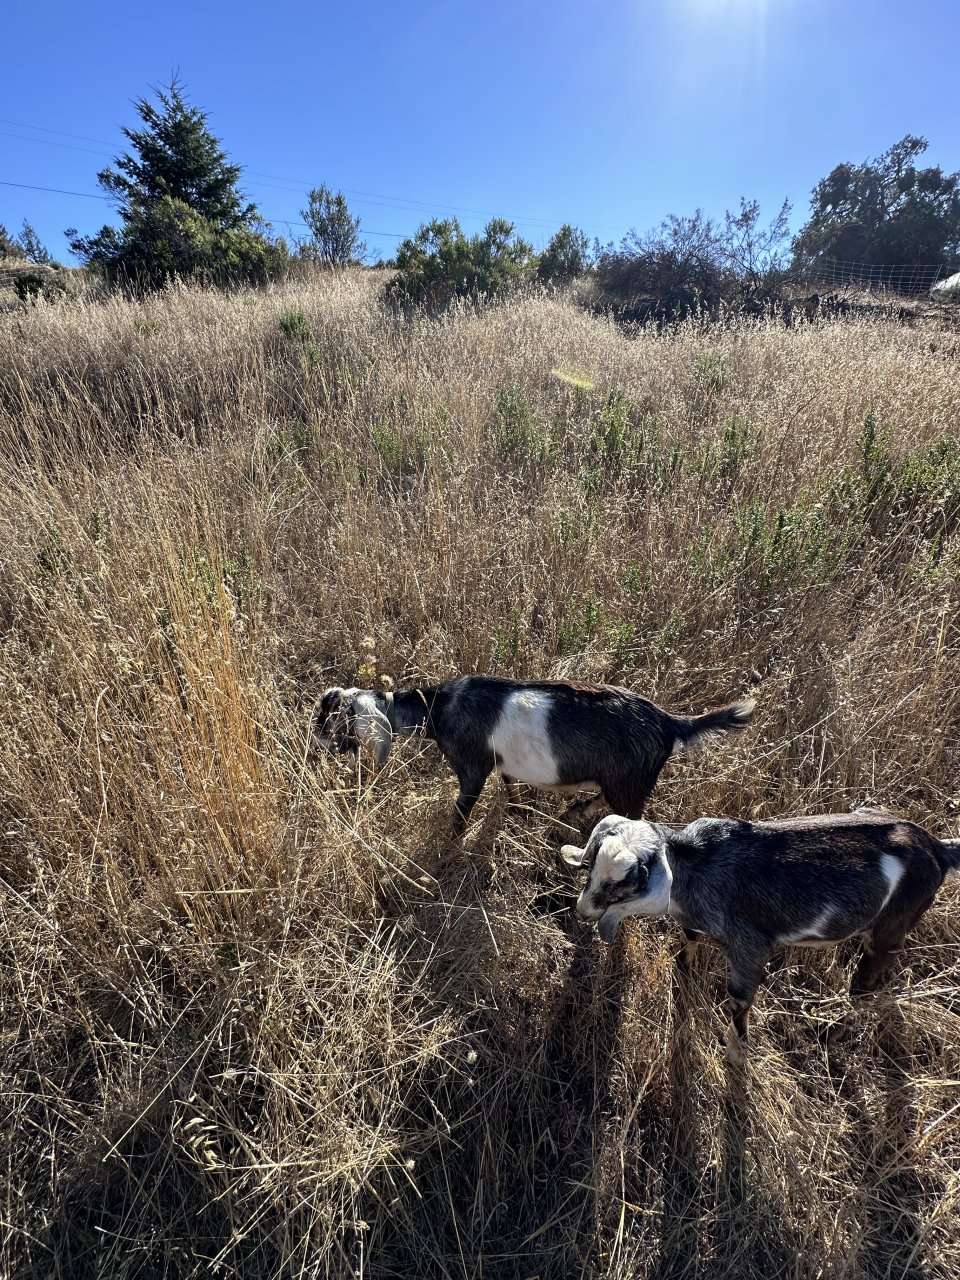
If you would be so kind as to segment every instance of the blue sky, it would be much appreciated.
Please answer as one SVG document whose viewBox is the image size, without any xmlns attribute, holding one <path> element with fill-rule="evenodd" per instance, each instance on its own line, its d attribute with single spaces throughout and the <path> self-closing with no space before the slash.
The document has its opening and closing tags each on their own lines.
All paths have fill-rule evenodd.
<svg viewBox="0 0 960 1280">
<path fill-rule="evenodd" d="M 3 20 L 6 55 L 0 86 L 0 221 L 15 233 L 26 216 L 54 255 L 69 261 L 63 230 L 71 225 L 89 233 L 111 219 L 111 206 L 102 200 L 27 188 L 96 194 L 96 173 L 124 147 L 119 126 L 137 124 L 133 101 L 178 70 L 192 102 L 210 113 L 209 125 L 244 172 L 241 187 L 279 231 L 298 219 L 308 188 L 322 182 L 345 193 L 371 248 L 388 256 L 401 238 L 432 216 L 458 216 L 467 231 L 479 230 L 490 214 L 509 217 L 538 248 L 566 221 L 605 241 L 700 207 L 717 217 L 746 195 L 771 216 L 788 196 L 795 229 L 807 216 L 810 190 L 837 162 L 874 157 L 908 132 L 929 138 L 928 163 L 960 170 L 960 98 L 956 62 L 960 41 L 960 2 L 951 0 L 614 0 L 491 0 L 484 4 L 435 1 L 271 6 L 248 2 L 71 5 L 41 0 L 9 6 Z"/>
</svg>

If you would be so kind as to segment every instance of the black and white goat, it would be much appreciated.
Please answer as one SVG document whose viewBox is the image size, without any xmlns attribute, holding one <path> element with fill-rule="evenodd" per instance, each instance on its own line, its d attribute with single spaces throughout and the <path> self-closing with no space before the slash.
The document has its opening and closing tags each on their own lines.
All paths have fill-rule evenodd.
<svg viewBox="0 0 960 1280">
<path fill-rule="evenodd" d="M 370 749 L 378 766 L 386 760 L 395 733 L 419 732 L 434 740 L 457 774 L 460 786 L 454 821 L 454 832 L 461 832 L 490 772 L 498 770 L 510 788 L 517 782 L 563 793 L 598 787 L 608 807 L 637 820 L 669 755 L 696 748 L 712 735 L 745 727 L 753 715 L 753 701 L 738 702 L 697 716 L 674 716 L 629 690 L 613 686 L 557 681 L 522 683 L 497 677 L 461 676 L 436 685 L 396 693 L 331 687 L 322 696 L 316 726 L 321 742 L 336 750 Z"/>
<path fill-rule="evenodd" d="M 772 949 L 778 945 L 828 946 L 861 934 L 865 949 L 852 979 L 851 994 L 874 990 L 884 975 L 895 952 L 931 904 L 948 871 L 960 869 L 960 839 L 937 839 L 918 826 L 879 809 L 864 808 L 851 813 L 757 822 L 702 817 L 681 830 L 617 816 L 605 817 L 593 830 L 585 849 L 565 845 L 561 852 L 568 864 L 588 869 L 588 881 L 576 904 L 582 918 L 597 923 L 601 939 L 609 944 L 626 917 L 670 915 L 683 927 L 688 941 L 681 956 L 688 961 L 690 945 L 698 935 L 706 935 L 726 950 L 733 1019 L 726 1038 L 733 1058 L 746 1045 L 748 1014 Z"/>
</svg>

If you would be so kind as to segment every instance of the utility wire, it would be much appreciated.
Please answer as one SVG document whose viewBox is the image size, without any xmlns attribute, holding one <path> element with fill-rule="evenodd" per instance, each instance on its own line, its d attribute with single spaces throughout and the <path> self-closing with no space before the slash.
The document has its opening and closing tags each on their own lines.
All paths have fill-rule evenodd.
<svg viewBox="0 0 960 1280">
<path fill-rule="evenodd" d="M 33 143 L 38 143 L 50 146 L 78 151 L 90 154 L 100 155 L 109 157 L 109 152 L 98 151 L 85 147 L 79 147 L 73 144 L 58 142 L 50 139 L 30 138 L 26 138 L 22 135 L 10 132 L 6 130 L 0 130 L 0 136 L 4 136 Z"/>
<path fill-rule="evenodd" d="M 107 196 L 94 193 L 83 193 L 57 188 L 0 180 L 0 185 L 63 194 L 85 198 L 93 198 L 101 200 L 109 200 Z"/>
<path fill-rule="evenodd" d="M 111 197 L 95 193 L 83 193 L 64 189 L 0 180 L 0 185 L 23 189 L 27 189 L 94 199 L 109 201 Z M 307 223 L 296 220 L 290 220 L 263 214 L 265 220 L 290 227 L 295 226 L 310 227 Z M 406 238 L 404 234 L 378 230 L 370 228 L 363 228 L 364 234 L 381 235 L 401 239 Z"/>
<path fill-rule="evenodd" d="M 487 210 L 422 201 L 380 193 L 373 193 L 356 189 L 343 188 L 343 193 L 362 200 L 409 212 L 432 212 L 437 210 L 469 216 L 486 217 L 503 216 Z M 0 118 L 0 123 L 41 132 L 55 133 L 59 136 L 100 143 L 105 146 L 112 145 L 105 140 L 4 118 Z M 276 187 L 271 189 L 298 191 L 308 191 L 312 185 L 304 180 L 252 170 L 244 167 L 244 172 L 254 178 L 269 179 L 292 185 L 288 187 Z M 110 152 L 92 152 L 89 148 L 77 147 L 45 139 L 24 137 L 0 129 L 0 135 L 30 142 L 37 142 L 93 154 L 103 154 L 109 158 Z M 529 216 L 509 217 L 513 223 L 548 229 L 557 225 L 556 220 Z M 612 230 L 609 225 L 590 224 L 587 230 Z M 260 181 L 247 184 L 256 187 L 270 188 L 270 183 Z"/>
<path fill-rule="evenodd" d="M 92 141 L 109 147 L 111 144 L 105 140 L 71 133 L 42 126 L 38 126 L 18 121 L 0 118 L 0 123 L 14 126 L 20 128 L 26 128 L 42 132 L 54 133 L 62 136 L 69 137 L 84 141 Z"/>
</svg>

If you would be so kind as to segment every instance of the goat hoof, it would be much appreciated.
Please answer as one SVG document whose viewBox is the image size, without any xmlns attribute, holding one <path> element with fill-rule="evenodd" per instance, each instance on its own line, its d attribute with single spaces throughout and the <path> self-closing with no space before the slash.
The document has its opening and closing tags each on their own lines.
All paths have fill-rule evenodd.
<svg viewBox="0 0 960 1280">
<path fill-rule="evenodd" d="M 724 1044 L 726 1061 L 731 1067 L 742 1067 L 746 1065 L 747 1059 L 747 1043 L 731 1024 L 722 1037 L 722 1043 Z"/>
<path fill-rule="evenodd" d="M 844 1019 L 840 1019 L 831 1023 L 821 1023 L 817 1030 L 817 1039 L 824 1048 L 828 1049 L 836 1045 L 846 1028 L 846 1023 Z"/>
</svg>

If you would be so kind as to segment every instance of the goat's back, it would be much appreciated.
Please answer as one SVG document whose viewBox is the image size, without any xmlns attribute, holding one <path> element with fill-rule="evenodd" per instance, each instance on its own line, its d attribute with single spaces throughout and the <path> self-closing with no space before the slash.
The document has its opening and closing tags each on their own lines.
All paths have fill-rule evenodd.
<svg viewBox="0 0 960 1280">
<path fill-rule="evenodd" d="M 884 909 L 911 916 L 928 904 L 942 883 L 946 870 L 941 842 L 915 824 L 880 810 L 860 810 L 849 813 L 755 822 L 705 818 L 668 837 L 679 900 L 694 902 L 705 920 L 749 919 L 759 930 L 778 940 L 804 940 L 805 931 L 817 939 L 838 940 L 867 928 Z"/>
<path fill-rule="evenodd" d="M 662 763 L 678 743 L 746 726 L 754 709 L 751 702 L 737 703 L 694 717 L 675 716 L 641 695 L 621 686 L 581 681 L 549 680 L 522 682 L 495 676 L 461 676 L 443 683 L 432 693 L 435 700 L 434 719 L 441 734 L 454 734 L 466 722 L 485 735 L 491 733 L 509 696 L 526 692 L 542 697 L 549 710 L 547 722 L 553 740 L 566 742 L 573 750 L 642 750 L 644 756 Z"/>
<path fill-rule="evenodd" d="M 509 697 L 526 693 L 534 695 L 548 707 L 547 726 L 554 740 L 598 748 L 624 749 L 628 742 L 643 741 L 657 754 L 669 754 L 673 741 L 673 722 L 671 716 L 640 695 L 621 687 L 585 682 L 552 680 L 521 682 L 494 676 L 462 676 L 446 682 L 438 688 L 434 718 L 441 733 L 455 735 L 466 724 L 474 725 L 484 735 L 493 731 Z"/>
</svg>

